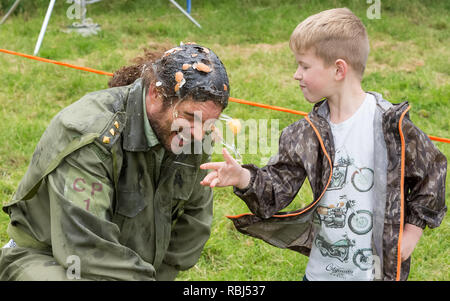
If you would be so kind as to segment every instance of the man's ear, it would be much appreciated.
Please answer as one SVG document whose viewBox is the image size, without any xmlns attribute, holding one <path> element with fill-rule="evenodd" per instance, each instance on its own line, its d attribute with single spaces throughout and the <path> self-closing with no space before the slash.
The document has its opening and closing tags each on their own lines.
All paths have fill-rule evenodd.
<svg viewBox="0 0 450 301">
<path fill-rule="evenodd" d="M 159 94 L 158 92 L 155 84 L 150 83 L 147 90 L 145 98 L 145 104 L 148 117 L 149 118 L 150 118 L 153 111 L 157 110 L 157 107 L 158 109 L 160 105 L 158 102 L 159 98 Z"/>
<path fill-rule="evenodd" d="M 146 98 L 146 102 L 148 106 L 149 105 L 157 103 L 162 101 L 162 96 L 159 92 L 158 89 L 154 83 L 150 83 L 148 87 Z"/>
<path fill-rule="evenodd" d="M 148 87 L 148 91 L 147 93 L 150 99 L 152 100 L 156 98 L 158 94 L 157 92 L 156 85 L 152 83 L 150 83 Z"/>
<path fill-rule="evenodd" d="M 335 79 L 338 80 L 343 80 L 345 77 L 348 71 L 349 66 L 348 65 L 345 60 L 341 59 L 337 59 L 335 63 Z"/>
</svg>

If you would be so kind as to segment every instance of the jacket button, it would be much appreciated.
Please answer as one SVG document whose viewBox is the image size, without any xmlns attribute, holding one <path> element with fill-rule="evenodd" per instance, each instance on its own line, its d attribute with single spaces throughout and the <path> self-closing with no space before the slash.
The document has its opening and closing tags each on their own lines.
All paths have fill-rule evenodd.
<svg viewBox="0 0 450 301">
<path fill-rule="evenodd" d="M 114 123 L 114 125 L 118 130 L 119 128 L 119 124 L 116 120 Z"/>
<path fill-rule="evenodd" d="M 110 132 L 113 137 L 115 134 L 115 132 L 113 128 L 111 128 L 109 132 Z"/>
</svg>

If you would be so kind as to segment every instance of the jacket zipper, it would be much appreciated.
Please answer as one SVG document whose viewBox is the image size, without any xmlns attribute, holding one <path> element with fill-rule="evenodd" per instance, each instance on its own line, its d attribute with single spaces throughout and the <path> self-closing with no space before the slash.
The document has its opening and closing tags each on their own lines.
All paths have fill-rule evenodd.
<svg viewBox="0 0 450 301">
<path fill-rule="evenodd" d="M 409 105 L 401 115 L 399 121 L 399 126 L 398 126 L 401 142 L 401 163 L 400 186 L 400 225 L 398 241 L 397 248 L 397 262 L 396 277 L 396 281 L 400 281 L 401 271 L 401 263 L 402 265 L 401 256 L 401 250 L 403 234 L 404 222 L 404 184 L 405 162 L 405 141 L 402 126 L 403 119 L 404 117 L 411 107 Z"/>
</svg>

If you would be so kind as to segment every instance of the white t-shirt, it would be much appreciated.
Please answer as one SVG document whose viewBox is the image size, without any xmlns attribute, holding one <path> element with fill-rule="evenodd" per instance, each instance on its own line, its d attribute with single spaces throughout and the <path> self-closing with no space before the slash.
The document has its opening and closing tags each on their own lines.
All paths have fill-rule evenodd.
<svg viewBox="0 0 450 301">
<path fill-rule="evenodd" d="M 374 175 L 374 156 L 373 121 L 377 102 L 372 94 L 366 94 L 366 98 L 359 108 L 350 118 L 339 124 L 334 124 L 329 120 L 333 136 L 335 148 L 335 158 L 332 179 L 314 214 L 314 226 L 319 228 L 314 239 L 306 271 L 307 280 L 373 280 L 372 236 L 373 216 L 372 212 Z"/>
</svg>

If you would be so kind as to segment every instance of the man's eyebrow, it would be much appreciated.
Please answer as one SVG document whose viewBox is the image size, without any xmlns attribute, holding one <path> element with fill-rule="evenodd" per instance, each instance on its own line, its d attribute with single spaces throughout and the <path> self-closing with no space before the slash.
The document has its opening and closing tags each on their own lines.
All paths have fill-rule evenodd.
<svg viewBox="0 0 450 301">
<path fill-rule="evenodd" d="M 195 114 L 190 112 L 185 111 L 184 114 L 188 116 L 193 117 L 195 116 Z"/>
</svg>

